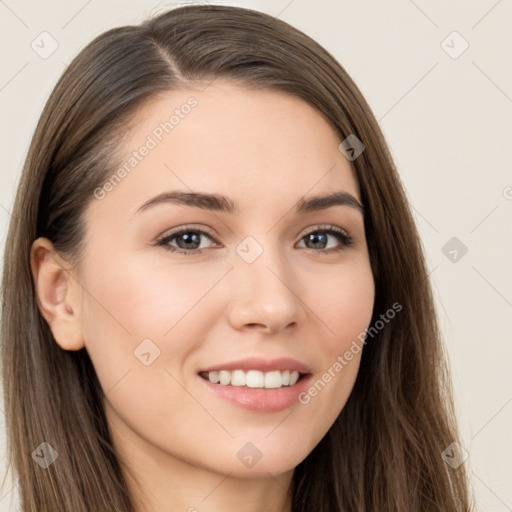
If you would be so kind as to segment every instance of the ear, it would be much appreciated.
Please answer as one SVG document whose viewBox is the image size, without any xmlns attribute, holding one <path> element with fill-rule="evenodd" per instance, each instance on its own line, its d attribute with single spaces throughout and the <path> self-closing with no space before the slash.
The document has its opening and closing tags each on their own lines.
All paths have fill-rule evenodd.
<svg viewBox="0 0 512 512">
<path fill-rule="evenodd" d="M 81 349 L 85 346 L 80 319 L 80 287 L 69 266 L 57 253 L 51 241 L 46 238 L 39 238 L 33 242 L 31 252 L 31 266 L 38 304 L 41 313 L 49 325 L 55 339 L 61 348 L 72 351 Z"/>
</svg>

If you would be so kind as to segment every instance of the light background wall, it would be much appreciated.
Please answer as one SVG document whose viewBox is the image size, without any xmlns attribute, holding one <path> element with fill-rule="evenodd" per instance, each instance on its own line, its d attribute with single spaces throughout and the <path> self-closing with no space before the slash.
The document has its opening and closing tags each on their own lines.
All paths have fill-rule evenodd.
<svg viewBox="0 0 512 512">
<path fill-rule="evenodd" d="M 250 7 L 275 15 L 309 34 L 327 48 L 349 72 L 366 97 L 382 127 L 407 190 L 425 248 L 445 339 L 451 362 L 457 409 L 479 511 L 512 512 L 512 373 L 510 369 L 512 361 L 512 179 L 510 150 L 512 138 L 512 4 L 511 0 L 451 1 L 404 0 L 240 1 L 209 2 Z M 3 247 L 16 187 L 28 144 L 44 104 L 61 73 L 77 53 L 97 35 L 114 26 L 136 23 L 177 3 L 145 0 L 34 1 L 0 0 L 0 92 L 2 157 L 0 167 L 0 235 Z M 8 479 L 0 494 L 0 512 L 16 510 L 16 482 Z M 44 60 L 31 48 L 32 41 L 42 46 L 40 35 L 45 30 L 59 43 L 55 52 Z M 4 417 L 1 413 L 0 462 L 5 459 Z M 452 237 L 458 238 L 454 246 L 445 246 Z"/>
</svg>

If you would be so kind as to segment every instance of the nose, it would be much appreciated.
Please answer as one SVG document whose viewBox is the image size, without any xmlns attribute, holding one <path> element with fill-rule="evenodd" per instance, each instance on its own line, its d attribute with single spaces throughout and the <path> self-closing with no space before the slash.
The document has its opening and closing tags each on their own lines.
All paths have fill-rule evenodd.
<svg viewBox="0 0 512 512">
<path fill-rule="evenodd" d="M 304 305 L 301 288 L 300 278 L 296 271 L 284 262 L 282 256 L 267 249 L 253 263 L 248 263 L 237 256 L 233 271 L 229 273 L 230 284 L 230 291 L 233 298 L 229 305 L 228 316 L 230 324 L 237 330 L 251 329 L 271 334 L 291 329 L 298 326 L 305 317 Z"/>
</svg>

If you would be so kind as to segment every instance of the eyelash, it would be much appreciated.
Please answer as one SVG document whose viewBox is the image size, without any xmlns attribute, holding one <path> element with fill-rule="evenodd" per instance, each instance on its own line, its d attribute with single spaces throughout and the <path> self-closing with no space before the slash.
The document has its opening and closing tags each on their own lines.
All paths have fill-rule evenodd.
<svg viewBox="0 0 512 512">
<path fill-rule="evenodd" d="M 163 248 L 168 251 L 174 253 L 178 253 L 186 255 L 200 254 L 206 249 L 201 249 L 185 250 L 169 245 L 169 242 L 180 235 L 188 233 L 197 233 L 206 236 L 215 241 L 214 235 L 205 230 L 192 227 L 185 227 L 174 231 L 163 237 L 158 240 L 156 245 Z M 301 239 L 301 241 L 307 236 L 319 232 L 328 234 L 336 237 L 341 244 L 340 248 L 322 249 L 317 250 L 315 249 L 305 248 L 314 252 L 329 253 L 327 254 L 339 252 L 353 245 L 354 239 L 343 230 L 334 226 L 328 225 L 330 226 L 319 226 L 315 229 L 305 234 Z"/>
</svg>

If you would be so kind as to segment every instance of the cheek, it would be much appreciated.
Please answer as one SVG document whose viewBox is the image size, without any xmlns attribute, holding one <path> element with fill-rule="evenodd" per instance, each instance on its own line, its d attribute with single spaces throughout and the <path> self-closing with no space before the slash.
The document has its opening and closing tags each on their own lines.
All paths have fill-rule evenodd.
<svg viewBox="0 0 512 512">
<path fill-rule="evenodd" d="M 214 275 L 204 266 L 195 266 L 193 270 L 170 264 L 163 259 L 148 258 L 140 257 L 122 259 L 118 258 L 102 264 L 98 272 L 90 272 L 87 285 L 91 293 L 91 309 L 88 326 L 93 325 L 97 336 L 105 329 L 109 331 L 113 328 L 121 333 L 121 338 L 129 338 L 133 341 L 149 338 L 162 339 L 185 319 L 200 309 L 200 303 L 206 292 L 218 279 L 219 271 Z"/>
<path fill-rule="evenodd" d="M 317 282 L 324 285 L 307 294 L 308 304 L 312 304 L 314 311 L 321 321 L 323 335 L 314 337 L 318 344 L 318 353 L 322 354 L 322 366 L 307 390 L 299 399 L 300 404 L 309 410 L 309 417 L 324 434 L 328 430 L 343 408 L 350 395 L 358 373 L 363 347 L 364 333 L 371 320 L 374 301 L 374 281 L 369 264 L 361 262 L 341 272 L 332 272 L 324 278 L 319 277 Z"/>
<path fill-rule="evenodd" d="M 222 268 L 214 272 L 205 265 L 198 265 L 186 271 L 178 265 L 171 266 L 165 258 L 132 258 L 112 257 L 106 258 L 96 257 L 96 261 L 90 260 L 87 272 L 87 280 L 82 307 L 82 324 L 87 350 L 103 388 L 106 392 L 114 386 L 130 371 L 130 380 L 142 370 L 141 381 L 147 385 L 161 386 L 155 371 L 147 372 L 148 368 L 162 372 L 169 368 L 181 382 L 186 369 L 187 356 L 200 346 L 205 336 L 204 327 L 211 325 L 218 316 L 205 294 L 223 274 Z M 202 322 L 196 322 L 199 314 Z"/>
<path fill-rule="evenodd" d="M 310 280 L 317 285 L 309 288 L 304 293 L 309 305 L 325 327 L 323 339 L 324 343 L 323 349 L 325 354 L 333 354 L 345 349 L 368 325 L 372 317 L 374 301 L 374 281 L 370 266 L 363 260 L 336 271 L 328 269 L 322 274 L 316 273 L 316 277 Z"/>
<path fill-rule="evenodd" d="M 117 418 L 122 418 L 122 423 L 136 426 L 136 430 L 149 439 L 160 439 L 163 427 L 176 426 L 176 411 L 188 411 L 187 417 L 197 417 L 202 412 L 179 383 L 184 382 L 184 375 L 188 369 L 185 364 L 188 355 L 201 340 L 199 334 L 191 331 L 191 315 L 205 291 L 195 284 L 196 278 L 185 272 L 156 269 L 136 261 L 116 259 L 115 263 L 107 262 L 96 272 L 89 271 L 86 287 L 91 293 L 85 295 L 82 310 L 82 324 L 88 352 L 106 398 L 107 410 Z M 197 276 L 198 285 L 202 276 Z"/>
</svg>

